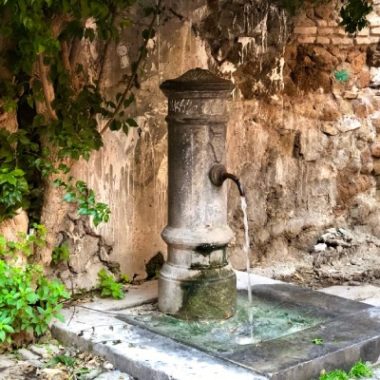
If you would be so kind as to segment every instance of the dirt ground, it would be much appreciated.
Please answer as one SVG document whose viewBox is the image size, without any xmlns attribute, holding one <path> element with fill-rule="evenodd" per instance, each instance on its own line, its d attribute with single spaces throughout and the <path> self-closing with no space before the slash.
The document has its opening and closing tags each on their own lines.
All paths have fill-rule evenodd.
<svg viewBox="0 0 380 380">
<path fill-rule="evenodd" d="M 323 288 L 335 285 L 357 285 L 370 284 L 380 286 L 380 240 L 373 236 L 341 229 L 342 233 L 337 229 L 330 229 L 324 233 L 313 248 L 311 252 L 305 252 L 303 257 L 295 259 L 288 258 L 280 262 L 267 264 L 255 267 L 251 270 L 255 273 L 283 281 L 293 283 L 298 285 L 315 289 Z"/>
</svg>

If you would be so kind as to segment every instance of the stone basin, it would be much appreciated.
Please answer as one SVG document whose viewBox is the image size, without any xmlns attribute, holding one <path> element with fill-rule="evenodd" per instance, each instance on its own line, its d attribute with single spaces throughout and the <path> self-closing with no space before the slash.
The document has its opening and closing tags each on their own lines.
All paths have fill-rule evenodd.
<svg viewBox="0 0 380 380">
<path fill-rule="evenodd" d="M 235 316 L 225 321 L 185 321 L 160 313 L 156 304 L 144 305 L 123 311 L 117 318 L 206 353 L 251 370 L 256 374 L 260 374 L 270 379 L 289 380 L 304 380 L 317 379 L 322 369 L 337 368 L 348 369 L 355 362 L 360 359 L 367 361 L 377 361 L 380 354 L 380 308 L 288 284 L 281 283 L 277 284 L 254 285 L 253 290 L 253 303 L 249 306 L 246 290 L 239 290 L 237 312 Z"/>
<path fill-rule="evenodd" d="M 141 380 L 218 380 L 222 379 L 245 380 L 307 380 L 318 379 L 321 371 L 339 368 L 348 370 L 359 359 L 376 363 L 380 354 L 380 308 L 359 302 L 252 275 L 254 302 L 252 317 L 254 327 L 252 337 L 248 322 L 250 317 L 245 304 L 247 277 L 246 273 L 236 272 L 238 281 L 238 311 L 235 318 L 226 321 L 188 322 L 160 314 L 157 310 L 157 284 L 152 282 L 130 290 L 124 300 L 99 300 L 65 310 L 66 322 L 55 322 L 52 330 L 54 335 L 65 343 L 75 344 L 83 349 L 89 349 L 113 363 L 117 368 Z M 322 340 L 323 344 L 314 344 L 316 338 Z"/>
</svg>

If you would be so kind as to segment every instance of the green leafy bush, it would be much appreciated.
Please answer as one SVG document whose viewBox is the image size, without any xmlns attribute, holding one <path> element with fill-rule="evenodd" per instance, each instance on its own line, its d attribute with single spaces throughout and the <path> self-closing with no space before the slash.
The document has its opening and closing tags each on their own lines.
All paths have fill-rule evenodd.
<svg viewBox="0 0 380 380">
<path fill-rule="evenodd" d="M 25 206 L 25 197 L 29 191 L 28 184 L 25 178 L 25 173 L 20 169 L 0 168 L 0 221 L 6 219 L 15 215 L 16 210 L 21 207 Z"/>
<path fill-rule="evenodd" d="M 38 224 L 33 224 L 30 234 L 19 233 L 19 241 L 11 241 L 7 240 L 4 236 L 0 235 L 0 259 L 5 259 L 10 260 L 14 258 L 19 254 L 23 254 L 27 257 L 31 256 L 34 252 L 34 248 L 43 246 L 47 243 L 45 241 L 46 233 L 46 226 Z"/>
<path fill-rule="evenodd" d="M 78 181 L 73 185 L 69 183 L 66 183 L 59 179 L 55 180 L 55 185 L 65 189 L 66 193 L 64 196 L 64 201 L 71 203 L 75 203 L 77 206 L 79 216 L 80 215 L 84 215 L 92 217 L 92 220 L 95 226 L 97 226 L 102 222 L 108 222 L 110 215 L 110 210 L 107 204 L 99 202 L 96 202 L 95 197 L 94 191 L 88 188 L 85 182 L 81 181 Z"/>
<path fill-rule="evenodd" d="M 0 131 L 0 167 L 10 171 L 1 173 L 0 177 L 0 216 L 4 219 L 11 217 L 21 207 L 28 210 L 29 216 L 33 221 L 40 221 L 44 192 L 56 177 L 64 181 L 74 162 L 80 159 L 88 160 L 92 153 L 103 146 L 103 135 L 106 130 L 121 130 L 128 134 L 129 129 L 138 127 L 130 106 L 135 102 L 135 90 L 138 86 L 137 76 L 148 53 L 148 43 L 154 36 L 154 27 L 158 16 L 161 12 L 161 0 L 144 2 L 133 0 L 61 0 L 0 0 L 1 67 L 6 74 L 0 76 L 0 92 L 1 108 L 6 112 L 15 112 L 18 123 L 18 132 Z M 140 11 L 135 12 L 139 25 L 145 23 L 145 17 L 149 19 L 148 26 L 141 34 L 141 44 L 135 59 L 131 64 L 131 74 L 119 79 L 126 84 L 116 96 L 103 93 L 105 65 L 108 60 L 109 46 L 118 41 L 121 31 L 132 24 L 127 9 L 136 4 Z M 81 184 L 68 184 L 66 199 L 78 206 L 80 215 L 89 215 L 96 225 L 109 219 L 109 208 L 103 203 L 95 202 L 94 192 Z M 94 41 L 96 37 L 97 43 L 104 48 L 99 54 L 98 76 L 92 78 L 86 71 L 87 64 L 80 63 L 78 47 L 83 40 Z M 99 119 L 106 122 L 99 129 Z M 94 25 L 86 23 L 90 18 Z M 46 107 L 39 107 L 42 102 Z"/>
<path fill-rule="evenodd" d="M 373 373 L 373 372 L 372 368 L 367 365 L 367 364 L 360 360 L 352 367 L 349 373 L 349 376 L 353 378 L 359 379 L 361 378 L 372 377 Z"/>
<path fill-rule="evenodd" d="M 125 293 L 124 293 L 122 284 L 118 283 L 115 279 L 113 275 L 108 272 L 104 269 L 101 269 L 98 274 L 99 282 L 99 288 L 101 292 L 101 296 L 104 297 L 111 297 L 115 299 L 121 299 L 124 297 Z"/>
<path fill-rule="evenodd" d="M 329 372 L 325 373 L 320 376 L 319 380 L 341 380 L 358 379 L 371 377 L 373 375 L 373 371 L 371 367 L 362 361 L 361 360 L 354 364 L 349 373 L 339 369 Z"/>
<path fill-rule="evenodd" d="M 320 380 L 349 380 L 347 373 L 342 370 L 340 370 L 338 369 L 327 373 L 320 376 Z"/>
<path fill-rule="evenodd" d="M 50 322 L 55 318 L 62 320 L 62 316 L 60 313 L 62 306 L 60 302 L 70 297 L 63 284 L 56 280 L 49 280 L 43 275 L 43 271 L 41 267 L 29 264 L 22 268 L 13 266 L 0 259 L 0 342 L 4 342 L 11 343 L 13 334 L 25 332 L 31 333 L 35 336 L 40 336 L 47 330 Z"/>
<path fill-rule="evenodd" d="M 70 251 L 67 243 L 66 243 L 54 248 L 52 255 L 52 264 L 55 265 L 62 263 L 68 262 L 70 257 Z"/>
<path fill-rule="evenodd" d="M 56 355 L 48 362 L 47 366 L 54 366 L 58 364 L 62 364 L 66 366 L 67 367 L 75 367 L 76 363 L 76 359 L 70 356 L 66 355 Z"/>
</svg>

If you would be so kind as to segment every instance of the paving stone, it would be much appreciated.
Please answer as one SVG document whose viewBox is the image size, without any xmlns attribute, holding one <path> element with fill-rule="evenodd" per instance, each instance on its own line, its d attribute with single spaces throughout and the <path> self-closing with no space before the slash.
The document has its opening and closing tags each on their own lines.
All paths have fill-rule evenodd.
<svg viewBox="0 0 380 380">
<path fill-rule="evenodd" d="M 95 380 L 133 380 L 133 377 L 132 377 L 125 373 L 124 373 L 117 370 L 114 371 L 103 373 L 102 374 L 95 378 Z"/>
<path fill-rule="evenodd" d="M 115 318 L 112 314 L 80 308 L 77 307 L 75 311 L 71 310 L 64 310 L 63 313 L 67 321 L 72 317 L 70 323 L 55 322 L 52 327 L 52 334 L 63 343 L 74 345 L 85 350 L 91 349 L 94 353 L 103 357 L 110 362 L 117 368 L 141 380 L 153 379 L 158 380 L 169 380 L 229 379 L 240 380 L 264 380 L 265 378 L 249 370 L 210 356 L 194 349 L 175 342 L 167 338 L 158 336 L 148 331 L 121 321 Z"/>
<path fill-rule="evenodd" d="M 373 299 L 380 299 L 380 287 L 375 286 L 371 285 L 363 285 L 361 286 L 333 286 L 326 288 L 320 290 L 321 292 L 337 296 L 348 299 L 365 302 L 371 304 L 370 302 L 366 302 L 366 300 Z"/>
<path fill-rule="evenodd" d="M 278 280 L 274 280 L 270 278 L 262 276 L 256 274 L 250 273 L 249 277 L 252 286 L 257 285 L 261 285 L 280 284 L 284 282 Z M 247 289 L 248 285 L 248 276 L 247 272 L 235 271 L 235 272 L 237 279 L 237 289 Z"/>
<path fill-rule="evenodd" d="M 46 359 L 58 354 L 59 354 L 60 350 L 60 348 L 59 347 L 52 344 L 42 345 L 37 345 L 35 344 L 28 347 L 28 350 L 42 358 Z"/>
<path fill-rule="evenodd" d="M 153 302 L 157 299 L 158 295 L 158 280 L 148 281 L 140 285 L 136 286 L 131 286 L 125 296 L 123 300 L 119 300 L 96 298 L 93 302 L 85 304 L 87 307 L 95 309 L 101 311 L 116 311 L 124 309 L 141 305 L 147 303 Z"/>
<path fill-rule="evenodd" d="M 370 304 L 371 305 L 380 307 L 380 296 L 376 297 L 373 297 L 366 299 L 361 302 L 363 302 L 367 304 Z"/>
<path fill-rule="evenodd" d="M 81 379 L 86 380 L 90 380 L 97 379 L 104 371 L 104 369 L 102 368 L 95 368 L 91 370 L 90 371 L 90 372 L 82 376 Z"/>
<path fill-rule="evenodd" d="M 45 368 L 39 371 L 39 378 L 42 380 L 65 380 L 69 377 L 68 376 L 67 372 L 61 369 L 55 368 Z"/>
<path fill-rule="evenodd" d="M 22 348 L 17 351 L 21 358 L 27 361 L 29 361 L 34 365 L 39 366 L 41 366 L 41 363 L 38 365 L 39 359 L 40 361 L 40 356 L 27 349 L 23 348 Z"/>
<path fill-rule="evenodd" d="M 35 366 L 34 366 L 28 361 L 15 361 L 13 365 L 7 368 L 2 368 L 0 374 L 0 380 L 18 380 L 35 379 L 35 375 L 37 370 Z"/>
<path fill-rule="evenodd" d="M 0 355 L 0 369 L 2 368 L 6 368 L 14 366 L 16 364 L 16 360 L 15 359 L 5 355 Z"/>
</svg>

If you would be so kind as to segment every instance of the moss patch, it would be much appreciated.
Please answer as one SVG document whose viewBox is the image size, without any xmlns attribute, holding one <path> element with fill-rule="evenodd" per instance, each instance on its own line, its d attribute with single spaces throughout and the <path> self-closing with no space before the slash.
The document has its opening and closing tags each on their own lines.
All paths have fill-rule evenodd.
<svg viewBox="0 0 380 380">
<path fill-rule="evenodd" d="M 212 269 L 204 270 L 197 276 L 192 278 L 187 282 L 183 283 L 181 287 L 183 291 L 183 304 L 177 315 L 182 319 L 191 320 L 217 320 L 226 319 L 232 317 L 236 310 L 236 275 L 229 269 L 221 268 L 223 269 Z"/>
</svg>

